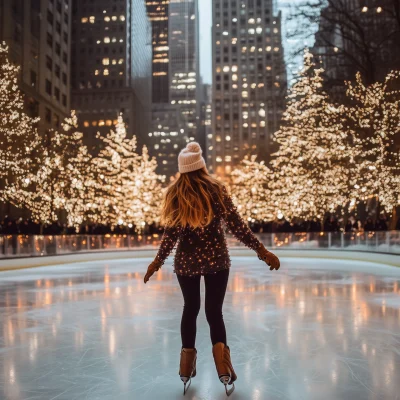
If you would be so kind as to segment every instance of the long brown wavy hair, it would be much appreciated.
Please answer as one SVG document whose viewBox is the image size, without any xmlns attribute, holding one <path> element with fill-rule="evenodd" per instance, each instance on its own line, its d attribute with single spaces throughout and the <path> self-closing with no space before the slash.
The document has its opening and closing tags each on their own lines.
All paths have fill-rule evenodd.
<svg viewBox="0 0 400 400">
<path fill-rule="evenodd" d="M 212 206 L 216 198 L 225 212 L 223 196 L 224 185 L 209 174 L 205 167 L 198 170 L 186 173 L 182 173 L 178 179 L 169 186 L 164 197 L 161 212 L 161 219 L 162 223 L 169 227 L 180 226 L 184 227 L 189 226 L 193 228 L 205 227 L 210 224 L 214 216 L 214 212 Z"/>
</svg>

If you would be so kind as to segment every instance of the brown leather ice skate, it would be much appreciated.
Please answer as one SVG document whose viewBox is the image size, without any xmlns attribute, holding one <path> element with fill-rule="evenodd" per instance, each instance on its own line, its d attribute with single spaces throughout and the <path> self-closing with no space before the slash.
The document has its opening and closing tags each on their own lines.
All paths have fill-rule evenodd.
<svg viewBox="0 0 400 400">
<path fill-rule="evenodd" d="M 184 384 L 184 395 L 189 387 L 191 383 L 191 378 L 196 376 L 196 368 L 197 350 L 194 348 L 182 348 L 180 355 L 180 366 L 179 373 L 180 377 Z M 188 387 L 186 386 L 189 381 Z"/>
<path fill-rule="evenodd" d="M 224 384 L 226 392 L 228 396 L 232 393 L 235 388 L 234 383 L 236 381 L 237 377 L 232 365 L 230 354 L 230 348 L 223 343 L 219 342 L 214 345 L 212 350 L 215 363 L 217 371 L 220 381 Z M 233 385 L 228 391 L 227 385 Z"/>
</svg>

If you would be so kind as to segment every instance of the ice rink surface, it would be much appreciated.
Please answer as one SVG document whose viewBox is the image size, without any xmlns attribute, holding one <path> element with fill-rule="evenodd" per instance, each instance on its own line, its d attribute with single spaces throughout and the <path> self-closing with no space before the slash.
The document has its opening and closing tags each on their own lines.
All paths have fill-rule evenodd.
<svg viewBox="0 0 400 400">
<path fill-rule="evenodd" d="M 215 400 L 226 399 L 223 386 L 218 380 L 212 357 L 208 326 L 202 308 L 198 321 L 197 347 L 198 351 L 197 374 L 186 396 L 182 396 L 183 385 L 178 376 L 180 341 L 180 321 L 183 304 L 182 297 L 170 260 L 146 286 L 142 281 L 150 259 L 103 261 L 3 272 L 0 276 L 0 399 L 15 400 L 156 400 L 194 399 Z M 331 400 L 400 399 L 400 269 L 382 265 L 332 260 L 291 258 L 283 259 L 280 272 L 271 272 L 255 257 L 234 257 L 224 308 L 224 314 L 233 363 L 238 376 L 236 388 L 230 399 L 272 400 L 277 399 Z"/>
</svg>

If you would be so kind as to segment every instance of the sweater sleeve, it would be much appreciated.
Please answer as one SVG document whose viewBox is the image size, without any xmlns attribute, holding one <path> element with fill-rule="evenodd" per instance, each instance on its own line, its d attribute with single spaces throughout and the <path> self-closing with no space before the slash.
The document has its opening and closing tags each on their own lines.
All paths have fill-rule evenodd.
<svg viewBox="0 0 400 400">
<path fill-rule="evenodd" d="M 180 228 L 178 227 L 166 227 L 163 234 L 159 250 L 157 254 L 155 259 L 159 261 L 163 265 L 166 259 L 172 251 L 177 241 L 179 236 Z"/>
<path fill-rule="evenodd" d="M 240 241 L 250 248 L 256 251 L 260 247 L 261 243 L 255 236 L 247 224 L 240 215 L 225 187 L 223 190 L 224 198 L 224 203 L 226 211 L 222 213 L 222 217 L 225 222 L 227 227 L 232 234 Z"/>
</svg>

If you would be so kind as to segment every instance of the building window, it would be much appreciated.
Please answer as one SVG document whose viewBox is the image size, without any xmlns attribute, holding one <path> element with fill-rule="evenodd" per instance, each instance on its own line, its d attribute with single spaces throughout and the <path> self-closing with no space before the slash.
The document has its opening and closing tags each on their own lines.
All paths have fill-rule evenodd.
<svg viewBox="0 0 400 400">
<path fill-rule="evenodd" d="M 51 58 L 51 56 L 50 58 L 47 54 L 46 59 L 46 67 L 50 70 L 52 70 L 53 62 Z"/>
<path fill-rule="evenodd" d="M 55 87 L 54 93 L 55 97 L 59 102 L 60 99 L 60 91 L 58 87 Z"/>
<path fill-rule="evenodd" d="M 66 44 L 68 44 L 68 33 L 67 32 L 63 32 L 63 39 Z"/>
<path fill-rule="evenodd" d="M 60 124 L 60 118 L 57 114 L 53 114 L 53 122 L 55 127 L 58 128 Z"/>
<path fill-rule="evenodd" d="M 47 12 L 47 21 L 51 24 L 53 24 L 53 18 L 54 20 L 53 14 L 49 9 Z"/>
<path fill-rule="evenodd" d="M 51 111 L 50 109 L 46 107 L 45 110 L 45 118 L 46 122 L 51 123 Z"/>
<path fill-rule="evenodd" d="M 59 79 L 60 77 L 60 66 L 57 64 L 55 64 L 55 74 Z"/>
<path fill-rule="evenodd" d="M 62 104 L 63 106 L 67 106 L 67 98 L 65 94 L 63 94 L 62 97 Z"/>
<path fill-rule="evenodd" d="M 67 64 L 68 59 L 67 54 L 66 52 L 63 52 L 63 58 L 62 56 L 63 62 Z"/>
<path fill-rule="evenodd" d="M 61 47 L 59 43 L 56 42 L 55 47 L 55 51 L 57 55 L 60 55 L 61 51 Z"/>
<path fill-rule="evenodd" d="M 32 87 L 36 87 L 37 81 L 37 75 L 35 71 L 31 70 L 30 71 L 30 75 L 31 85 Z"/>
<path fill-rule="evenodd" d="M 45 86 L 46 94 L 47 92 L 50 96 L 52 92 L 52 85 L 51 83 L 47 78 L 45 82 Z"/>
<path fill-rule="evenodd" d="M 51 48 L 53 44 L 53 38 L 51 34 L 49 33 L 47 33 L 47 43 Z"/>
<path fill-rule="evenodd" d="M 67 75 L 64 71 L 62 74 L 62 81 L 66 86 L 67 82 Z"/>
</svg>

